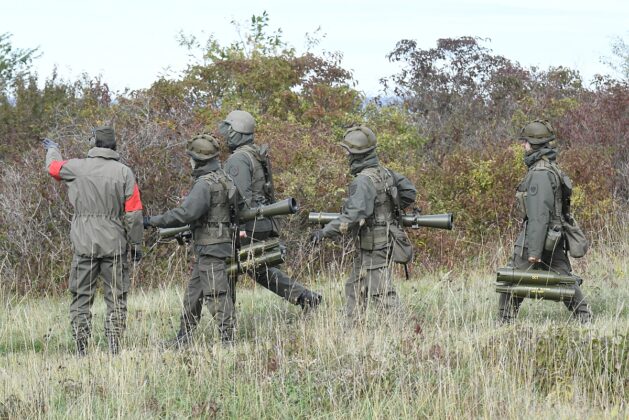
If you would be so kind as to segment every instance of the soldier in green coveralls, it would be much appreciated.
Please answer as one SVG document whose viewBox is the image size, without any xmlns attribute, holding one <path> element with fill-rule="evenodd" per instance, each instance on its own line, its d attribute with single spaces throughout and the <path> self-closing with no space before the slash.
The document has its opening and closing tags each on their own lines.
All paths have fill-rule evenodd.
<svg viewBox="0 0 629 420">
<path fill-rule="evenodd" d="M 166 228 L 190 225 L 195 255 L 193 270 L 184 298 L 184 307 L 180 323 L 180 328 L 173 345 L 180 346 L 189 343 L 191 334 L 198 324 L 201 313 L 201 306 L 204 301 L 207 305 L 210 313 L 217 322 L 222 343 L 230 343 L 234 340 L 235 317 L 235 303 L 232 298 L 234 285 L 229 281 L 226 271 L 226 259 L 232 255 L 233 243 L 233 236 L 231 219 L 233 207 L 239 204 L 235 200 L 237 193 L 232 181 L 223 170 L 217 157 L 219 153 L 219 144 L 216 138 L 208 134 L 199 134 L 187 142 L 187 152 L 191 159 L 192 173 L 195 180 L 191 190 L 181 205 L 160 215 L 145 218 L 143 225 Z"/>
<path fill-rule="evenodd" d="M 351 319 L 359 315 L 360 311 L 372 306 L 380 307 L 389 312 L 396 310 L 400 305 L 398 296 L 392 282 L 391 269 L 392 261 L 391 257 L 392 247 L 391 230 L 398 226 L 398 216 L 401 211 L 414 203 L 416 198 L 416 190 L 413 184 L 404 176 L 380 165 L 376 152 L 376 137 L 372 130 L 364 126 L 357 126 L 347 130 L 341 144 L 348 154 L 351 173 L 355 177 L 349 188 L 349 194 L 339 218 L 329 223 L 322 229 L 314 231 L 311 238 L 315 244 L 326 238 L 335 238 L 349 233 L 357 235 L 359 250 L 354 258 L 352 271 L 345 287 L 346 301 L 346 315 Z"/>
<path fill-rule="evenodd" d="M 105 330 L 111 354 L 119 353 L 121 337 L 126 327 L 127 299 L 130 283 L 127 260 L 128 249 L 134 262 L 139 262 L 142 257 L 141 243 L 143 238 L 142 223 L 142 205 L 138 186 L 131 169 L 119 161 L 120 157 L 116 150 L 115 134 L 113 128 L 104 126 L 94 129 L 90 141 L 91 148 L 86 158 L 63 160 L 57 143 L 47 138 L 42 142 L 47 151 L 46 168 L 51 176 L 68 187 L 68 197 L 74 210 L 70 235 L 74 251 L 69 282 L 69 289 L 72 295 L 70 310 L 72 329 L 78 355 L 86 355 L 88 339 L 91 335 L 91 311 L 99 275 L 103 278 L 104 296 L 107 307 Z"/>
<path fill-rule="evenodd" d="M 523 221 L 522 229 L 516 240 L 511 264 L 514 269 L 527 269 L 531 268 L 554 271 L 566 275 L 571 275 L 571 265 L 564 246 L 564 238 L 560 237 L 559 241 L 555 243 L 552 249 L 545 249 L 547 235 L 551 231 L 561 231 L 563 218 L 569 204 L 564 200 L 562 188 L 562 177 L 567 178 L 556 163 L 557 153 L 552 142 L 556 137 L 548 121 L 535 120 L 523 127 L 519 138 L 523 143 L 525 151 L 525 162 L 529 170 L 517 189 L 516 196 L 518 208 Z M 579 286 L 574 284 L 575 294 L 572 300 L 563 302 L 578 320 L 585 323 L 591 320 L 591 312 Z M 499 317 L 502 322 L 510 322 L 516 317 L 523 299 L 501 292 L 499 300 Z"/>
</svg>

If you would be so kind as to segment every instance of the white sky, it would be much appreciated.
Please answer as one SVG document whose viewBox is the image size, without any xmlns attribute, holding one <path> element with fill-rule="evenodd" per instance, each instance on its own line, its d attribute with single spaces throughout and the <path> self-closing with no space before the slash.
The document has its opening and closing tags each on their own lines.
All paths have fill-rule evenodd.
<svg viewBox="0 0 629 420">
<path fill-rule="evenodd" d="M 282 28 L 285 40 L 300 52 L 305 51 L 305 32 L 313 33 L 319 26 L 325 35 L 318 49 L 344 53 L 343 67 L 353 70 L 359 89 L 370 95 L 379 93 L 379 78 L 395 73 L 399 69 L 384 58 L 400 39 L 416 39 L 420 48 L 433 48 L 438 38 L 452 38 L 467 35 L 492 39 L 484 44 L 495 52 L 524 65 L 550 66 L 563 65 L 580 71 L 587 81 L 596 73 L 611 73 L 609 66 L 600 63 L 602 57 L 611 55 L 611 41 L 616 37 L 629 38 L 629 0 L 482 0 L 476 1 L 454 0 L 366 1 L 318 0 L 223 1 L 201 0 L 113 0 L 109 1 L 77 0 L 0 0 L 0 33 L 11 32 L 13 46 L 23 48 L 39 47 L 43 55 L 35 63 L 41 80 L 47 78 L 56 64 L 62 77 L 73 80 L 84 71 L 91 76 L 101 75 L 113 90 L 146 88 L 169 68 L 174 72 L 183 69 L 188 60 L 186 50 L 177 43 L 177 34 L 182 30 L 204 41 L 212 33 L 223 46 L 235 40 L 238 34 L 230 21 L 235 20 L 246 26 L 252 14 L 261 15 L 265 9 L 270 17 L 270 30 Z"/>
</svg>

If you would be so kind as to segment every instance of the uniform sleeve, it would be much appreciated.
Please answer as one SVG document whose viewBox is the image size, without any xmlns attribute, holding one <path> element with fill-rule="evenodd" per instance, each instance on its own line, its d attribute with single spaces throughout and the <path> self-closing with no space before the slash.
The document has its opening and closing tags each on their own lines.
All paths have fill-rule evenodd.
<svg viewBox="0 0 629 420">
<path fill-rule="evenodd" d="M 238 153 L 236 154 L 232 154 L 227 160 L 225 164 L 225 171 L 232 179 L 247 207 L 252 208 L 252 171 L 249 160 L 244 153 Z"/>
<path fill-rule="evenodd" d="M 174 208 L 160 215 L 151 217 L 150 221 L 151 225 L 158 227 L 178 227 L 187 225 L 197 220 L 207 213 L 210 207 L 211 196 L 209 186 L 204 180 L 198 179 L 194 184 L 190 192 L 180 207 Z"/>
<path fill-rule="evenodd" d="M 139 189 L 134 174 L 129 168 L 125 182 L 125 221 L 128 239 L 128 242 L 133 245 L 142 243 L 143 235 L 143 231 L 142 212 L 143 208 Z"/>
<path fill-rule="evenodd" d="M 48 149 L 46 156 L 46 161 L 45 165 L 49 175 L 58 181 L 71 181 L 74 177 L 72 171 L 66 165 L 68 161 L 63 159 L 59 149 L 55 147 L 52 147 Z"/>
<path fill-rule="evenodd" d="M 323 235 L 326 237 L 336 237 L 343 234 L 341 230 L 341 226 L 348 226 L 342 230 L 346 231 L 357 229 L 361 220 L 365 220 L 373 214 L 375 199 L 375 189 L 370 179 L 365 176 L 358 176 L 350 185 L 350 193 L 342 212 L 339 218 L 327 224 L 323 229 Z"/>
<path fill-rule="evenodd" d="M 395 182 L 398 190 L 398 194 L 400 201 L 400 205 L 401 209 L 405 209 L 415 203 L 417 196 L 417 192 L 415 187 L 408 178 L 398 173 L 392 171 Z"/>
<path fill-rule="evenodd" d="M 526 237 L 529 257 L 541 258 L 542 253 L 551 217 L 554 211 L 554 194 L 550 171 L 534 171 L 527 188 L 527 196 L 525 202 L 527 217 Z"/>
</svg>

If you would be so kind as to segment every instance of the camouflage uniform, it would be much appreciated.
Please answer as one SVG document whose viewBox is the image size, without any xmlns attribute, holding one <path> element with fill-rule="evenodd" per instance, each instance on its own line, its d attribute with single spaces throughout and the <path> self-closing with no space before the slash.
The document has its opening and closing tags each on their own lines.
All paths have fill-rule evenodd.
<svg viewBox="0 0 629 420">
<path fill-rule="evenodd" d="M 556 159 L 557 153 L 555 149 L 545 143 L 533 146 L 526 156 L 525 161 L 529 169 L 524 179 L 517 188 L 516 197 L 521 215 L 524 220 L 522 229 L 516 240 L 511 264 L 513 268 L 526 270 L 532 267 L 536 269 L 545 269 L 566 275 L 571 275 L 571 265 L 564 247 L 564 241 L 562 237 L 552 251 L 545 250 L 544 246 L 548 230 L 552 229 L 561 230 L 562 222 L 562 191 Z M 499 316 L 502 321 L 508 322 L 516 317 L 523 299 L 501 292 L 499 299 Z M 574 285 L 575 294 L 573 300 L 563 302 L 568 309 L 580 320 L 586 322 L 590 319 L 591 313 L 579 285 Z M 530 263 L 528 258 L 541 258 L 541 263 Z"/>
<path fill-rule="evenodd" d="M 105 331 L 112 353 L 118 353 L 120 339 L 126 327 L 127 295 L 130 285 L 127 258 L 127 248 L 129 244 L 136 261 L 141 254 L 142 230 L 142 205 L 138 188 L 132 169 L 119 162 L 120 156 L 114 149 L 113 130 L 105 127 L 95 130 L 95 138 L 104 137 L 111 140 L 107 147 L 92 147 L 86 159 L 63 160 L 57 145 L 47 146 L 46 166 L 51 176 L 67 185 L 69 199 L 74 211 L 70 233 L 74 254 L 70 272 L 69 289 L 72 295 L 70 310 L 72 329 L 79 354 L 85 354 L 87 342 L 91 334 L 91 310 L 97 285 L 96 281 L 99 275 L 103 278 L 105 301 L 107 305 L 107 313 L 105 321 Z"/>
<path fill-rule="evenodd" d="M 373 148 L 363 153 L 352 153 L 352 149 L 349 156 L 351 172 L 355 177 L 349 188 L 349 196 L 344 205 L 342 213 L 339 218 L 327 224 L 316 236 L 320 238 L 335 238 L 348 233 L 357 233 L 359 252 L 354 256 L 351 274 L 345 286 L 346 301 L 346 315 L 352 319 L 358 315 L 357 309 L 363 310 L 371 304 L 389 311 L 399 308 L 399 299 L 392 283 L 391 270 L 391 243 L 389 226 L 398 224 L 395 214 L 397 210 L 406 208 L 416 201 L 416 190 L 412 183 L 404 176 L 379 165 L 375 149 L 375 134 L 373 140 Z M 392 195 L 394 188 L 399 198 L 399 204 L 394 202 Z"/>
</svg>

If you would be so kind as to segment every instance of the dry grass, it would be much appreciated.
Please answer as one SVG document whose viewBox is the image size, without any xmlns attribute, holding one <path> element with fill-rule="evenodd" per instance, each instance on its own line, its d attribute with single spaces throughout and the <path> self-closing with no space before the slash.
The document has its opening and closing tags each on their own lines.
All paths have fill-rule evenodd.
<svg viewBox="0 0 629 420">
<path fill-rule="evenodd" d="M 473 266 L 455 272 L 426 274 L 417 269 L 412 280 L 397 282 L 406 310 L 405 317 L 372 317 L 353 329 L 345 325 L 342 314 L 342 278 L 317 281 L 314 288 L 325 293 L 326 305 L 308 316 L 261 288 L 238 290 L 238 342 L 232 349 L 218 345 L 214 326 L 206 312 L 193 346 L 184 351 L 162 350 L 161 342 L 173 336 L 178 325 L 181 289 L 172 287 L 147 291 L 135 290 L 130 297 L 128 327 L 124 353 L 111 359 L 103 335 L 104 304 L 99 296 L 94 308 L 94 338 L 89 356 L 80 360 L 71 354 L 73 346 L 68 323 L 68 298 L 21 299 L 4 296 L 0 320 L 0 418 L 175 418 L 382 418 L 529 417 L 560 418 L 629 416 L 629 330 L 628 315 L 629 243 L 619 243 L 594 252 L 575 269 L 586 279 L 584 287 L 596 316 L 593 324 L 583 327 L 574 323 L 561 303 L 526 301 L 517 323 L 503 328 L 495 323 L 497 296 L 492 290 L 493 273 Z"/>
</svg>

